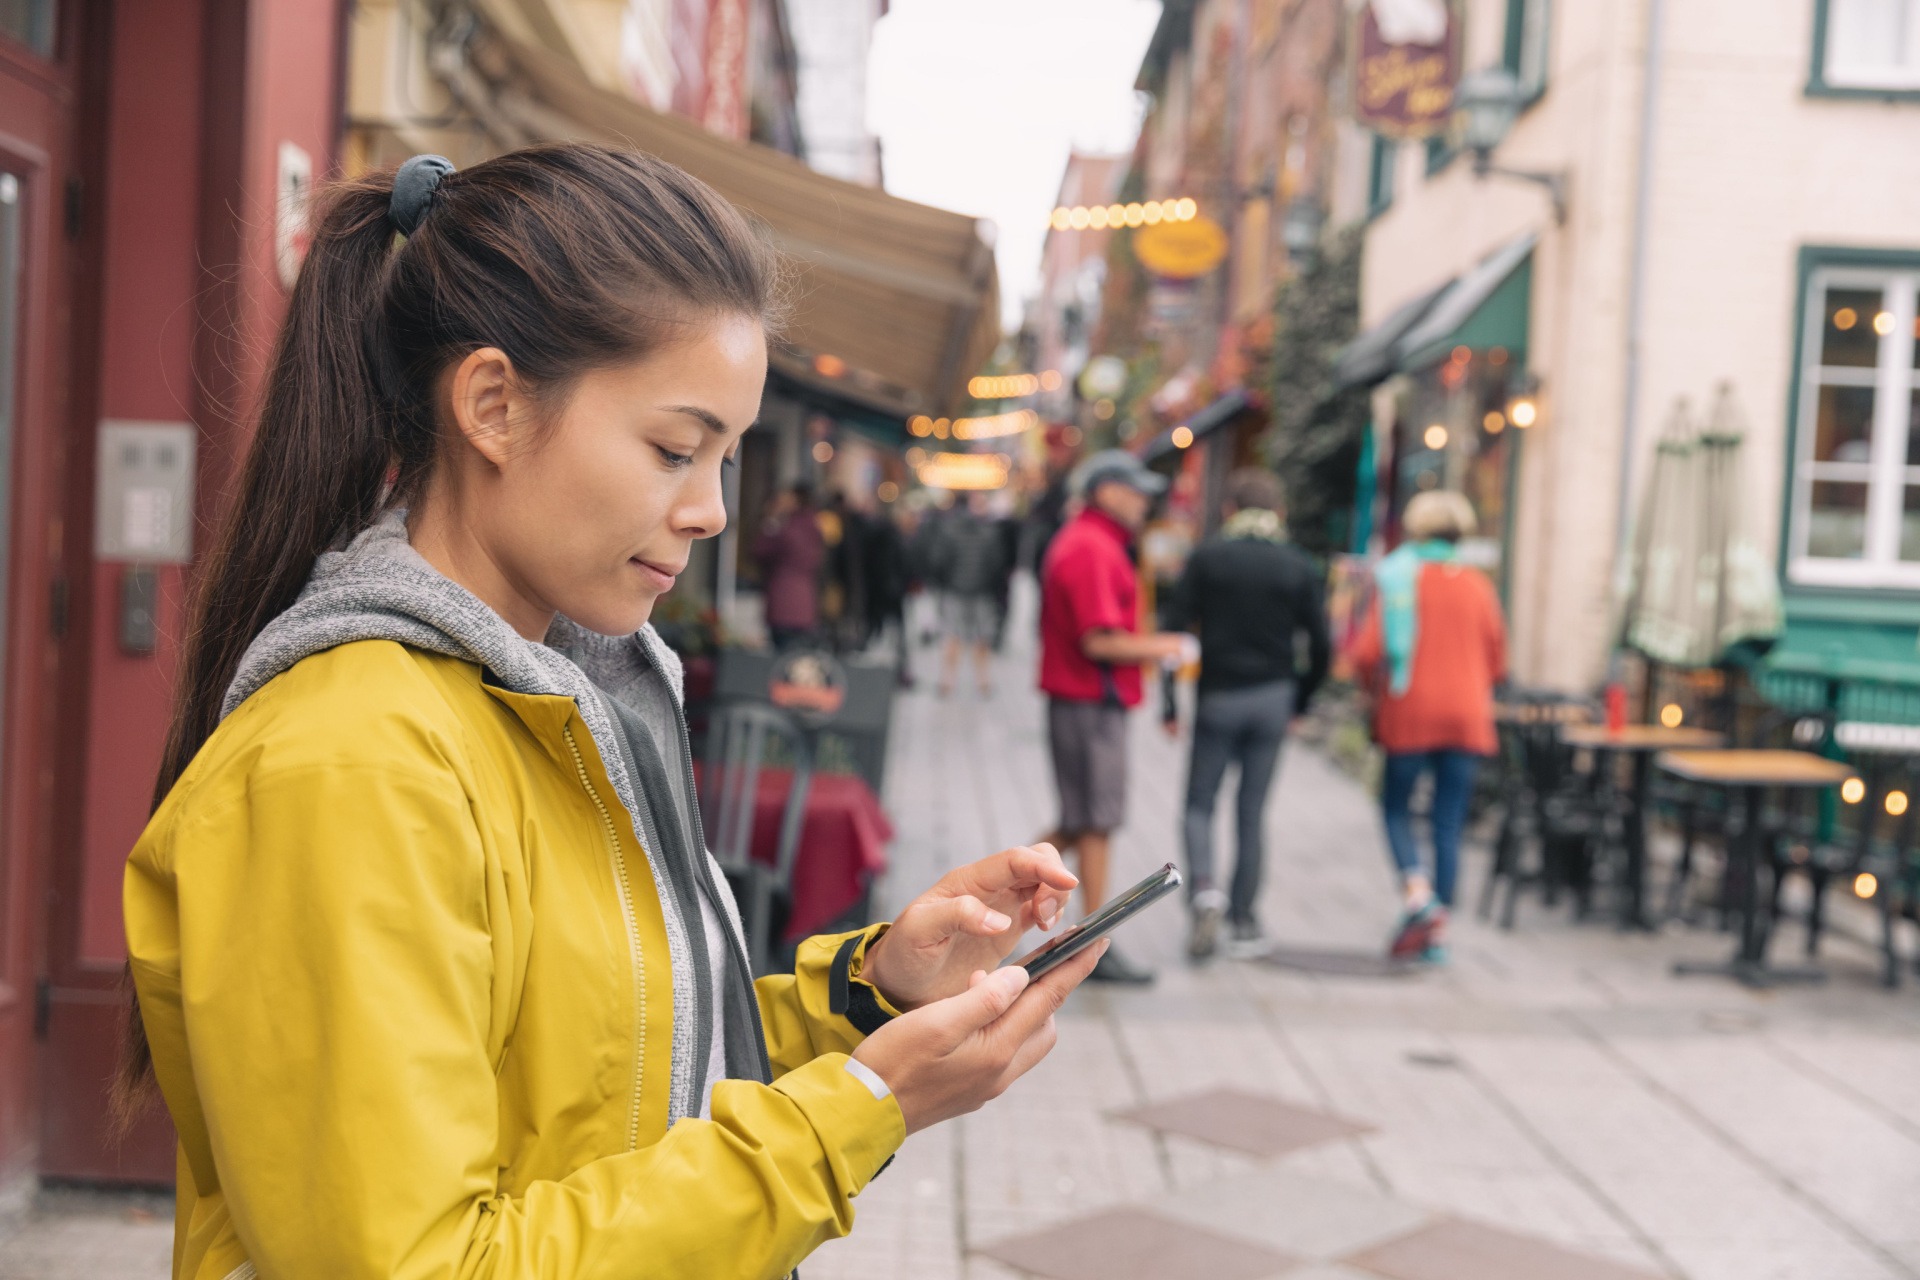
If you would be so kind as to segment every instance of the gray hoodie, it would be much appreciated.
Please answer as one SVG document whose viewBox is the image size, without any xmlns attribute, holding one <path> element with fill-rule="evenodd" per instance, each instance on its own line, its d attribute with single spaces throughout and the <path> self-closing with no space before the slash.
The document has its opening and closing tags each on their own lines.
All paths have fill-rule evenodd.
<svg viewBox="0 0 1920 1280">
<path fill-rule="evenodd" d="M 429 565 L 407 542 L 404 511 L 390 512 L 339 551 L 322 554 L 296 603 L 266 626 L 245 653 L 223 702 L 223 717 L 268 682 L 308 656 L 361 640 L 382 639 L 476 663 L 508 691 L 574 698 L 646 857 L 659 893 L 670 952 L 674 1006 L 669 1125 L 685 1116 L 705 1114 L 712 1084 L 724 1077 L 771 1079 L 736 906 L 700 832 L 681 708 L 682 674 L 679 660 L 650 627 L 627 637 L 603 637 L 557 617 L 544 644 L 524 639 L 485 603 Z"/>
</svg>

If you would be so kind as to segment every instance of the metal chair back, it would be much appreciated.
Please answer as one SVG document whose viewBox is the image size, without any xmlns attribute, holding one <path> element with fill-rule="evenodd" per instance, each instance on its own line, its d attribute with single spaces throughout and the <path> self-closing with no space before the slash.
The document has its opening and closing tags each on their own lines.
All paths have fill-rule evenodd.
<svg viewBox="0 0 1920 1280">
<path fill-rule="evenodd" d="M 773 935 L 775 901 L 791 901 L 793 875 L 813 773 L 813 750 L 808 736 L 790 715 L 770 705 L 740 702 L 724 705 L 713 712 L 708 735 L 702 808 L 714 859 L 739 889 L 750 957 L 756 976 L 773 970 L 781 947 Z M 792 778 L 782 809 L 772 865 L 752 857 L 755 818 L 761 771 L 767 767 L 791 767 Z"/>
</svg>

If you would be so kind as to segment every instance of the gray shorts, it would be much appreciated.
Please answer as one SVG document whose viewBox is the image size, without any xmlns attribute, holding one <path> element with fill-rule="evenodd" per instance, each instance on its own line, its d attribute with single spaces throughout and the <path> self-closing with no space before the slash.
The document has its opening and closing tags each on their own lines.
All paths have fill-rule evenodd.
<svg viewBox="0 0 1920 1280">
<path fill-rule="evenodd" d="M 1101 703 L 1050 698 L 1048 704 L 1048 732 L 1055 778 L 1060 801 L 1059 830 L 1065 835 L 1108 834 L 1122 826 L 1126 804 L 1128 762 L 1126 709 Z"/>
<path fill-rule="evenodd" d="M 985 645 L 992 641 L 997 621 L 997 602 L 993 596 L 985 594 L 946 592 L 940 598 L 940 618 L 942 627 L 948 636 L 965 643 Z"/>
</svg>

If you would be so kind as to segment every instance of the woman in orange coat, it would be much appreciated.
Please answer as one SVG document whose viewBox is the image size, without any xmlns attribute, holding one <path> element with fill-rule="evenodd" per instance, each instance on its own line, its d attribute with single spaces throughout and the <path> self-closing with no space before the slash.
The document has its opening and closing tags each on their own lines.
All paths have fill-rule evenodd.
<svg viewBox="0 0 1920 1280">
<path fill-rule="evenodd" d="M 1433 963 L 1445 960 L 1444 933 L 1458 870 L 1458 850 L 1479 758 L 1494 754 L 1493 688 L 1506 675 L 1505 629 L 1497 596 L 1487 576 L 1458 562 L 1458 543 L 1475 530 L 1474 513 L 1462 494 L 1433 490 L 1414 497 L 1402 518 L 1408 541 L 1382 561 L 1376 575 L 1377 595 L 1350 656 L 1374 699 L 1374 737 L 1386 753 L 1382 801 L 1388 840 L 1402 879 L 1406 910 L 1391 948 L 1394 957 L 1420 956 Z M 1421 774 L 1433 773 L 1432 825 L 1433 871 L 1429 877 L 1415 838 L 1409 801 Z"/>
</svg>

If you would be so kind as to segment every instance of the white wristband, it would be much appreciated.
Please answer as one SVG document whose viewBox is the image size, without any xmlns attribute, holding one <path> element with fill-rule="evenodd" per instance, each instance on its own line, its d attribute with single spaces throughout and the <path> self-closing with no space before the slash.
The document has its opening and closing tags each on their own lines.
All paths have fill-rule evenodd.
<svg viewBox="0 0 1920 1280">
<path fill-rule="evenodd" d="M 876 1100 L 883 1100 L 891 1095 L 891 1089 L 879 1075 L 865 1064 L 853 1058 L 849 1057 L 846 1063 L 846 1070 L 866 1086 Z"/>
</svg>

